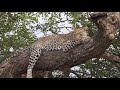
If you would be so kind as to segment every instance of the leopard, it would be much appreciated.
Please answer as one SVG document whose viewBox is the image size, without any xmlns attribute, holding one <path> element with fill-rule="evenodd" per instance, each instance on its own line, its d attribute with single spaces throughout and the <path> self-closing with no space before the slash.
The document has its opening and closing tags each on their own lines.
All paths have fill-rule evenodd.
<svg viewBox="0 0 120 90">
<path fill-rule="evenodd" d="M 27 73 L 26 78 L 32 78 L 32 75 L 33 69 L 36 63 L 40 57 L 42 52 L 44 51 L 48 51 L 48 52 L 57 50 L 56 51 L 62 50 L 60 51 L 65 52 L 66 52 L 78 45 L 82 45 L 86 40 L 87 42 L 88 36 L 89 38 L 88 31 L 88 27 L 81 27 L 76 29 L 75 29 L 66 34 L 55 34 L 39 38 L 36 42 L 34 42 L 31 46 L 30 54 L 29 63 L 27 67 Z"/>
</svg>

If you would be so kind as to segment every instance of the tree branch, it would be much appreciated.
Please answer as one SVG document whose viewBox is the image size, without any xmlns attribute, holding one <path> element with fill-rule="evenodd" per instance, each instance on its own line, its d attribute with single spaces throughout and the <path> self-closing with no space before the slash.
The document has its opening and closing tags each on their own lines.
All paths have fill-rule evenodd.
<svg viewBox="0 0 120 90">
<path fill-rule="evenodd" d="M 120 63 L 120 57 L 116 55 L 112 54 L 114 53 L 108 52 L 106 51 L 101 57 L 110 61 L 112 61 L 116 63 Z"/>
<path fill-rule="evenodd" d="M 77 73 L 83 73 L 79 71 L 70 70 L 70 74 L 71 73 L 75 74 L 78 78 L 80 78 L 80 74 Z"/>
<path fill-rule="evenodd" d="M 114 53 L 108 52 L 107 51 L 100 57 L 110 61 L 111 62 L 117 67 L 120 69 L 120 57 L 119 56 L 112 54 Z"/>
</svg>

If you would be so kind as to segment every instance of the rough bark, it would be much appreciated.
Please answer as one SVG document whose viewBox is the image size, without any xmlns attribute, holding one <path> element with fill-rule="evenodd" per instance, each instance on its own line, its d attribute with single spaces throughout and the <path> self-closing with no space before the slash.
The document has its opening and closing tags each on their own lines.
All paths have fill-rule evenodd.
<svg viewBox="0 0 120 90">
<path fill-rule="evenodd" d="M 96 34 L 92 37 L 90 39 L 88 42 L 83 44 L 84 45 L 76 46 L 76 47 L 72 49 L 67 52 L 59 51 L 53 51 L 47 52 L 49 51 L 43 51 L 41 56 L 37 62 L 33 70 L 35 71 L 39 71 L 41 70 L 46 71 L 50 71 L 58 69 L 63 70 L 66 68 L 69 68 L 73 66 L 78 65 L 82 63 L 84 63 L 92 58 L 97 58 L 101 56 L 110 45 L 112 42 L 114 40 L 116 31 L 119 25 L 120 19 L 120 13 L 118 12 L 113 12 L 108 13 L 104 12 L 96 12 L 98 13 L 93 13 L 90 18 L 92 22 L 94 22 L 98 28 L 98 30 Z M 25 74 L 27 70 L 27 67 L 30 54 L 29 50 L 24 52 L 23 52 L 16 56 L 12 58 L 8 61 L 2 64 L 1 63 L 0 70 L 0 77 L 3 78 L 10 78 L 20 77 L 21 74 Z"/>
</svg>

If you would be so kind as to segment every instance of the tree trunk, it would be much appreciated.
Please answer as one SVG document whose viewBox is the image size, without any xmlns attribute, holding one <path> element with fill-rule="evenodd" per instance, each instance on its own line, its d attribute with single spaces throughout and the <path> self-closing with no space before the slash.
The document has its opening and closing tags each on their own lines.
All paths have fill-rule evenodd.
<svg viewBox="0 0 120 90">
<path fill-rule="evenodd" d="M 120 19 L 120 13 L 118 12 L 113 12 L 115 13 L 109 12 L 111 13 L 102 12 L 98 13 L 92 13 L 90 19 L 91 21 L 95 23 L 98 28 L 98 30 L 96 34 L 92 37 L 88 38 L 90 40 L 82 45 L 79 45 L 73 48 L 66 52 L 60 51 L 43 51 L 41 56 L 37 62 L 33 70 L 34 71 L 41 71 L 39 70 L 48 71 L 56 70 L 58 69 L 63 70 L 68 67 L 70 67 L 84 63 L 92 58 L 97 58 L 101 56 L 110 45 L 112 42 L 114 40 L 116 31 L 119 25 Z M 27 70 L 28 62 L 30 55 L 30 53 L 28 49 L 27 51 L 23 52 L 7 61 L 6 62 L 1 64 L 0 69 L 0 77 L 3 78 L 13 78 L 18 77 L 22 74 L 25 74 Z"/>
</svg>

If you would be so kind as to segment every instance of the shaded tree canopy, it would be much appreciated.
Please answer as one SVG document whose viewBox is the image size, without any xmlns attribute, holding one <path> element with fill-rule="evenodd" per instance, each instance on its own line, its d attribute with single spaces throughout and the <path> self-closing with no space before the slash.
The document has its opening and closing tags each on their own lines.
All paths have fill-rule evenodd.
<svg viewBox="0 0 120 90">
<path fill-rule="evenodd" d="M 40 32 L 41 34 L 38 35 L 44 35 L 46 36 L 50 34 L 58 34 L 66 32 L 67 33 L 70 31 L 80 27 L 86 27 L 86 25 L 89 29 L 89 37 L 90 35 L 89 41 L 85 42 L 82 46 L 77 46 L 67 52 L 57 51 L 49 51 L 51 52 L 44 51 L 41 57 L 36 64 L 33 73 L 35 77 L 40 77 L 39 75 L 40 73 L 44 74 L 48 70 L 50 75 L 49 77 L 66 77 L 66 74 L 68 75 L 67 77 L 81 77 L 79 78 L 94 77 L 100 78 L 109 77 L 107 78 L 114 77 L 118 77 L 120 76 L 119 69 L 119 64 L 120 60 L 119 55 L 119 33 L 120 13 L 118 12 L 113 12 L 115 13 L 109 12 L 95 12 L 89 15 L 88 12 L 36 12 L 32 13 L 24 12 L 1 12 L 0 14 L 1 18 L 0 25 L 1 25 L 0 30 L 0 61 L 2 62 L 0 66 L 0 77 L 2 78 L 11 77 L 13 78 L 18 77 L 22 77 L 23 74 L 26 74 L 28 62 L 30 54 L 29 50 L 20 53 L 16 56 L 12 57 L 7 61 L 6 62 L 6 58 L 10 57 L 14 52 L 18 50 L 26 47 L 31 45 L 32 43 L 36 41 L 39 36 L 35 35 Z M 55 75 L 54 71 L 58 72 L 54 70 L 58 70 L 67 71 L 67 73 L 59 73 L 58 75 Z M 77 71 L 72 69 L 75 65 L 78 69 L 79 68 Z"/>
</svg>

